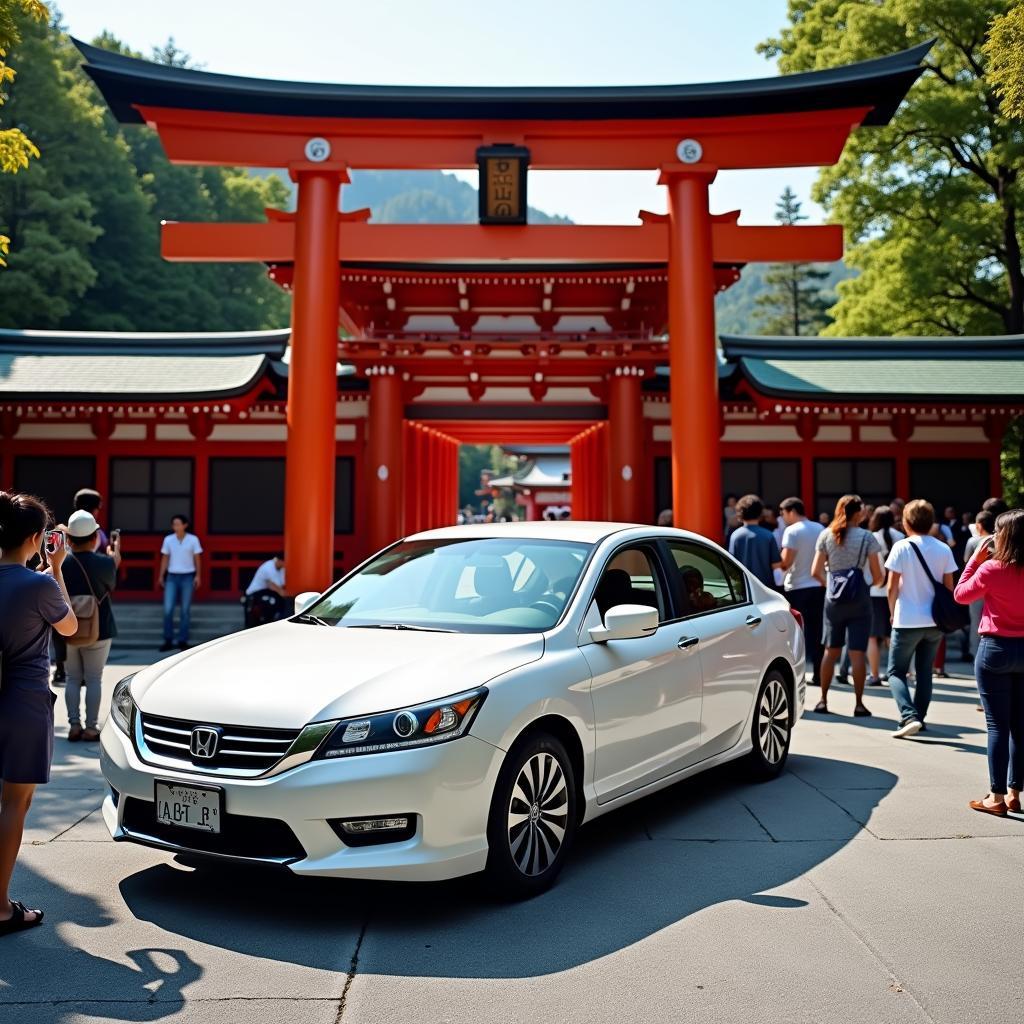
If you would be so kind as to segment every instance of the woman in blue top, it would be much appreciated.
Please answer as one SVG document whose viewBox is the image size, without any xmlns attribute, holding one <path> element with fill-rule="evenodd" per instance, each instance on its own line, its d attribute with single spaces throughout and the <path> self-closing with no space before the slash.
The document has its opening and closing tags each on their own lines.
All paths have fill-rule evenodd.
<svg viewBox="0 0 1024 1024">
<path fill-rule="evenodd" d="M 36 785 L 48 782 L 53 743 L 53 705 L 55 697 L 49 686 L 48 641 L 51 627 L 64 637 L 75 634 L 78 625 L 60 572 L 66 549 L 62 545 L 51 555 L 49 572 L 34 572 L 26 566 L 41 553 L 44 534 L 50 517 L 44 504 L 32 496 L 0 492 L 0 716 L 0 936 L 41 924 L 44 914 L 9 898 L 8 889 L 22 838 L 24 823 Z"/>
</svg>

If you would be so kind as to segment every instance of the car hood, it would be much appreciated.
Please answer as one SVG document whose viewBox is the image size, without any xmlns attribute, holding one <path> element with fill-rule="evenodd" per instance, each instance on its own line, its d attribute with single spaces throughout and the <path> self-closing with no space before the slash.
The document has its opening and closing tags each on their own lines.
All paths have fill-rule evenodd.
<svg viewBox="0 0 1024 1024">
<path fill-rule="evenodd" d="M 142 713 L 203 722 L 273 728 L 299 728 L 310 722 L 352 717 L 423 703 L 477 687 L 502 674 L 540 658 L 545 644 L 541 634 L 459 634 L 351 628 L 329 628 L 283 621 L 225 637 L 146 668 L 135 676 L 130 690 Z"/>
</svg>

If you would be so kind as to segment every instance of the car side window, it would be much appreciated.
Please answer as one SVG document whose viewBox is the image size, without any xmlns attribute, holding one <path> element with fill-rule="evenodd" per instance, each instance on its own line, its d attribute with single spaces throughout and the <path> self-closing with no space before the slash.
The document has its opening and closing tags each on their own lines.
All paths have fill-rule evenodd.
<svg viewBox="0 0 1024 1024">
<path fill-rule="evenodd" d="M 657 609 L 660 621 L 666 621 L 668 606 L 662 584 L 659 578 L 653 553 L 642 547 L 630 547 L 617 552 L 606 566 L 596 588 L 588 620 L 595 607 L 601 622 L 609 608 L 623 604 L 644 605 Z"/>
<path fill-rule="evenodd" d="M 683 615 L 699 614 L 744 603 L 747 599 L 745 579 L 741 570 L 714 550 L 698 543 L 682 541 L 669 542 L 668 546 L 677 574 L 677 591 Z"/>
</svg>

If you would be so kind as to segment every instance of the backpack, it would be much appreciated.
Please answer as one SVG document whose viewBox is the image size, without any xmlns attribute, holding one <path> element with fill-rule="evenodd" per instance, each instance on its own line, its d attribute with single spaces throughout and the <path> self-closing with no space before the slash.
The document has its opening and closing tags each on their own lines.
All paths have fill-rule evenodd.
<svg viewBox="0 0 1024 1024">
<path fill-rule="evenodd" d="M 934 595 L 931 610 L 933 619 L 938 629 L 947 635 L 969 627 L 970 621 L 969 607 L 957 603 L 952 592 L 934 578 L 918 545 L 911 543 L 911 547 L 914 551 L 933 588 Z"/>
<path fill-rule="evenodd" d="M 868 534 L 862 540 L 856 564 L 849 569 L 837 571 L 829 570 L 826 599 L 835 604 L 853 604 L 863 600 L 866 586 L 862 568 L 862 561 L 867 543 Z"/>
<path fill-rule="evenodd" d="M 74 634 L 65 638 L 67 644 L 73 646 L 84 646 L 96 643 L 99 639 L 99 608 L 101 601 L 109 599 L 109 592 L 102 599 L 97 599 L 88 573 L 84 566 L 72 554 L 72 559 L 85 578 L 90 594 L 84 595 L 70 596 L 70 605 L 78 621 L 78 627 Z"/>
</svg>

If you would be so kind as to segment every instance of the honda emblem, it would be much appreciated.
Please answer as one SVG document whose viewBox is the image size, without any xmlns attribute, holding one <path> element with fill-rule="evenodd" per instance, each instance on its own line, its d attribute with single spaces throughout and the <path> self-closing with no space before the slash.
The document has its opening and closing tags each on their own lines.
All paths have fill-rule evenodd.
<svg viewBox="0 0 1024 1024">
<path fill-rule="evenodd" d="M 220 730 L 214 727 L 194 727 L 191 734 L 190 749 L 193 758 L 205 760 L 213 759 L 216 755 L 220 736 Z"/>
</svg>

